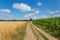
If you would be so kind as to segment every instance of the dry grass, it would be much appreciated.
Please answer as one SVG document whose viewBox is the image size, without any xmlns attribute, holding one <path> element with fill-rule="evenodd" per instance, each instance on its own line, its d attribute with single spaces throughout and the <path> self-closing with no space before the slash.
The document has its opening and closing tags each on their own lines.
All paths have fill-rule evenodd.
<svg viewBox="0 0 60 40">
<path fill-rule="evenodd" d="M 24 21 L 22 22 L 21 20 L 20 22 L 17 21 L 16 22 L 0 22 L 0 40 L 20 40 L 21 39 L 22 40 L 22 38 L 18 39 L 18 37 L 21 37 L 22 35 L 20 36 L 20 33 L 22 33 L 23 32 L 24 33 L 25 31 L 24 30 L 26 26 L 27 22 Z M 19 33 L 19 32 L 21 32 Z M 24 35 L 23 36 L 24 36 Z"/>
</svg>

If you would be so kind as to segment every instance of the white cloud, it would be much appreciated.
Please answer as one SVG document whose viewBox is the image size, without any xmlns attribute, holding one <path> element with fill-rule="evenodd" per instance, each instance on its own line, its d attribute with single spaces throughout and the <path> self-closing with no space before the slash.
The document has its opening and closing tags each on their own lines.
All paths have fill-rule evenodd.
<svg viewBox="0 0 60 40">
<path fill-rule="evenodd" d="M 1 16 L 0 14 L 0 21 L 3 17 L 2 14 Z"/>
<path fill-rule="evenodd" d="M 32 13 L 24 15 L 24 18 L 27 18 L 33 16 L 37 14 L 39 14 L 39 10 L 35 10 L 34 13 Z"/>
<path fill-rule="evenodd" d="M 47 18 L 47 16 L 45 15 L 43 15 L 42 18 Z"/>
<path fill-rule="evenodd" d="M 18 10 L 25 11 L 31 11 L 32 9 L 29 5 L 22 3 L 18 4 L 20 3 L 14 3 L 13 6 L 13 8 L 20 9 Z"/>
<path fill-rule="evenodd" d="M 35 14 L 27 14 L 23 17 L 26 18 L 33 16 Z"/>
<path fill-rule="evenodd" d="M 54 15 L 53 17 L 60 17 L 60 14 L 56 14 L 58 15 Z"/>
<path fill-rule="evenodd" d="M 5 14 L 8 16 L 9 20 L 13 19 L 14 15 L 10 14 Z"/>
<path fill-rule="evenodd" d="M 33 16 L 32 19 L 37 19 L 41 17 L 35 16 Z"/>
<path fill-rule="evenodd" d="M 49 10 L 47 10 L 47 13 L 53 14 L 58 13 L 60 12 L 57 10 L 53 11 Z"/>
<path fill-rule="evenodd" d="M 35 14 L 39 14 L 39 10 L 37 10 L 36 9 Z"/>
<path fill-rule="evenodd" d="M 0 14 L 0 19 L 3 19 L 6 20 L 4 19 L 9 20 L 14 19 L 14 15 L 10 14 L 5 14 L 5 13 L 1 15 Z"/>
<path fill-rule="evenodd" d="M 59 13 L 60 12 L 56 10 L 55 13 Z"/>
<path fill-rule="evenodd" d="M 48 18 L 47 15 L 41 15 L 40 18 Z"/>
<path fill-rule="evenodd" d="M 43 4 L 40 2 L 38 2 L 37 5 L 41 6 Z"/>
<path fill-rule="evenodd" d="M 54 11 L 50 11 L 51 15 L 52 14 L 56 13 Z"/>
<path fill-rule="evenodd" d="M 32 11 L 35 11 L 35 9 L 32 9 Z"/>
<path fill-rule="evenodd" d="M 10 13 L 12 12 L 8 9 L 1 9 L 0 12 L 3 12 Z"/>
<path fill-rule="evenodd" d="M 37 19 L 38 17 L 36 17 L 36 14 L 39 14 L 39 10 L 33 9 L 33 13 L 30 13 L 25 15 L 25 14 L 23 18 L 33 18 L 33 19 Z M 36 17 L 36 18 L 35 17 Z"/>
</svg>

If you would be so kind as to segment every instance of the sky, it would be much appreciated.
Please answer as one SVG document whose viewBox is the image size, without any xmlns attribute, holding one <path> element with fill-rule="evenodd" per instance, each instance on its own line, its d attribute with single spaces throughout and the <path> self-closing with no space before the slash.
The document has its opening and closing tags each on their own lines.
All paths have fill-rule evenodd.
<svg viewBox="0 0 60 40">
<path fill-rule="evenodd" d="M 56 17 L 60 17 L 60 0 L 0 0 L 0 19 L 3 20 L 13 20 L 14 19 L 19 20 L 30 19 L 31 18 L 36 19 L 45 18 Z"/>
</svg>

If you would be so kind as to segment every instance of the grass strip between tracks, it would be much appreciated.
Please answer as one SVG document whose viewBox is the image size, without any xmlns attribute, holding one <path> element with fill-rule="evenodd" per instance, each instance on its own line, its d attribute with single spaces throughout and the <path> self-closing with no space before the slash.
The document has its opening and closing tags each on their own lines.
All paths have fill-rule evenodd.
<svg viewBox="0 0 60 40">
<path fill-rule="evenodd" d="M 47 38 L 40 32 L 35 28 L 38 33 L 45 39 L 43 40 L 48 40 L 48 38 Z M 34 31 L 32 27 L 34 26 L 31 24 L 30 25 L 31 27 L 33 31 Z"/>
</svg>

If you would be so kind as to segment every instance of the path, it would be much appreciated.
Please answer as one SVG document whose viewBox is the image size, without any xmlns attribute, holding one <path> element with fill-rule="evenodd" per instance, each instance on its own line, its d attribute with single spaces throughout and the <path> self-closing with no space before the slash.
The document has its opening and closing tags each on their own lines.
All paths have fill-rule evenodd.
<svg viewBox="0 0 60 40">
<path fill-rule="evenodd" d="M 35 28 L 31 26 L 32 30 L 33 28 L 33 32 L 34 32 L 37 39 L 38 40 L 44 40 L 44 39 L 40 34 Z"/>
<path fill-rule="evenodd" d="M 28 22 L 26 29 L 26 35 L 24 39 L 25 40 L 36 40 L 36 39 L 33 33 L 31 28 L 30 27 Z"/>
<path fill-rule="evenodd" d="M 48 38 L 49 40 L 59 40 L 58 39 L 45 32 L 45 31 L 35 26 L 32 22 L 28 22 L 27 27 L 26 27 L 26 36 L 25 37 L 24 40 L 45 40 L 41 35 L 40 33 L 42 33 L 45 37 Z M 38 32 L 38 31 L 40 31 Z M 40 32 L 40 33 L 39 33 Z M 34 34 L 35 33 L 35 34 Z"/>
<path fill-rule="evenodd" d="M 41 29 L 37 27 L 33 24 L 32 23 L 31 21 L 31 26 L 32 24 L 34 28 L 35 28 L 46 37 L 50 40 L 58 40 L 58 39 L 52 36 Z"/>
</svg>

